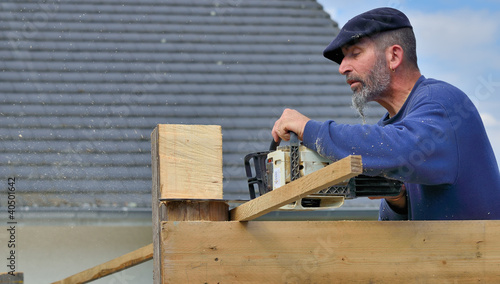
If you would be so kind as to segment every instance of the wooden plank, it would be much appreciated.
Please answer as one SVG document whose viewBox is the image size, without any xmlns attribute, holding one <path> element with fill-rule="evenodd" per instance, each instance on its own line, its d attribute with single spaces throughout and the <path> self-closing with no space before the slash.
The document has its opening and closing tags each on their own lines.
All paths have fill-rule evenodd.
<svg viewBox="0 0 500 284">
<path fill-rule="evenodd" d="M 268 193 L 243 204 L 235 208 L 230 211 L 230 219 L 237 221 L 248 221 L 256 218 L 277 209 L 282 206 L 299 199 L 309 194 L 315 193 L 322 189 L 339 183 L 349 178 L 353 177 L 362 173 L 362 167 L 361 156 L 349 156 L 317 171 L 300 178 Z"/>
<path fill-rule="evenodd" d="M 152 146 L 158 148 L 154 151 L 157 156 L 154 160 L 157 164 L 158 173 L 157 182 L 160 189 L 160 197 L 167 199 L 171 198 L 186 199 L 222 199 L 223 195 L 222 184 L 223 177 L 222 168 L 222 140 L 221 127 L 217 125 L 175 125 L 159 124 L 152 135 Z"/>
<path fill-rule="evenodd" d="M 161 247 L 162 243 L 160 237 L 161 230 L 160 223 L 163 221 L 167 221 L 166 214 L 167 216 L 165 204 L 159 201 L 161 196 L 159 172 L 160 168 L 158 151 L 159 147 L 159 127 L 156 127 L 151 134 L 151 139 L 152 147 L 151 145 L 152 165 L 152 219 L 153 241 L 153 256 L 154 260 L 153 265 L 153 283 L 161 283 L 161 269 L 162 265 L 161 252 Z"/>
<path fill-rule="evenodd" d="M 279 222 L 269 221 L 263 222 L 162 222 L 164 249 L 163 283 L 379 283 L 500 283 L 500 221 L 411 221 L 389 222 L 367 221 L 295 221 Z"/>
<path fill-rule="evenodd" d="M 107 262 L 86 270 L 56 282 L 53 282 L 53 284 L 73 284 L 86 283 L 112 274 L 134 266 L 140 264 L 153 258 L 153 244 L 150 244 L 139 249 Z"/>
<path fill-rule="evenodd" d="M 173 200 L 165 202 L 167 213 L 167 217 L 168 221 L 228 221 L 229 215 L 229 206 L 227 202 L 223 200 Z"/>
<path fill-rule="evenodd" d="M 187 206 L 174 211 L 174 207 L 170 208 L 170 213 L 166 204 L 159 199 L 177 199 L 184 200 L 203 199 L 207 200 L 222 199 L 223 195 L 222 182 L 223 177 L 222 170 L 222 138 L 221 127 L 216 125 L 171 125 L 159 124 L 153 131 L 151 135 L 152 173 L 152 215 L 154 258 L 153 279 L 154 283 L 162 283 L 161 269 L 162 265 L 161 249 L 162 249 L 160 222 L 168 220 L 175 221 L 182 217 L 188 219 L 196 215 L 212 218 L 223 216 L 223 220 L 227 220 L 228 216 L 227 204 L 222 203 L 212 204 L 203 204 L 199 203 L 197 208 Z M 222 214 L 211 214 L 215 212 L 222 212 Z M 172 206 L 177 203 L 171 202 Z"/>
</svg>

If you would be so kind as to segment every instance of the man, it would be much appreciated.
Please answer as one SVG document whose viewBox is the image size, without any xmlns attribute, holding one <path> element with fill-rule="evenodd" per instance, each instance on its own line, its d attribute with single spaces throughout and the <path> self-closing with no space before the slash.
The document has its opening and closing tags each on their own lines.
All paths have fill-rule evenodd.
<svg viewBox="0 0 500 284">
<path fill-rule="evenodd" d="M 375 125 L 342 125 L 332 121 L 320 122 L 312 120 L 294 110 L 286 109 L 273 127 L 272 134 L 275 140 L 282 139 L 289 140 L 289 131 L 295 132 L 307 147 L 334 161 L 350 155 L 361 155 L 365 174 L 374 176 L 379 175 L 404 181 L 405 189 L 398 197 L 381 199 L 379 220 L 429 220 L 500 219 L 500 175 L 496 160 L 479 114 L 473 104 L 463 92 L 449 84 L 422 76 L 417 65 L 415 37 L 409 20 L 402 12 L 391 8 L 379 8 L 360 14 L 348 22 L 323 53 L 325 57 L 340 64 L 339 72 L 344 75 L 353 92 L 353 104 L 363 117 L 363 108 L 368 101 L 375 101 L 387 109 L 387 114 Z"/>
</svg>

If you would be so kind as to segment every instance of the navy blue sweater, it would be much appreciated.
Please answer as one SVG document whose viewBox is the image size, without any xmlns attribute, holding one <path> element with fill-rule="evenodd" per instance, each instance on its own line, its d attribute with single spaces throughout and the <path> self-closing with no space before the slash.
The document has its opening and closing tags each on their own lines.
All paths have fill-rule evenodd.
<svg viewBox="0 0 500 284">
<path fill-rule="evenodd" d="M 387 113 L 376 125 L 352 125 L 338 124 L 331 120 L 323 123 L 312 120 L 308 122 L 304 130 L 303 143 L 323 156 L 335 161 L 350 155 L 361 155 L 365 174 L 374 176 L 379 175 L 404 181 L 407 191 L 408 215 L 400 215 L 393 211 L 383 199 L 380 208 L 379 220 L 433 220 L 500 219 L 500 175 L 496 159 L 479 114 L 471 101 L 462 91 L 447 83 L 421 76 L 398 113 L 391 119 Z"/>
</svg>

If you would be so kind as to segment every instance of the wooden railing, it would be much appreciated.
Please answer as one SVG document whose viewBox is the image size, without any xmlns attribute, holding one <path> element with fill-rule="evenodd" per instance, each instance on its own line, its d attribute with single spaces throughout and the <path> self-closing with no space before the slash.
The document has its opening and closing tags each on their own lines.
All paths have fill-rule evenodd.
<svg viewBox="0 0 500 284">
<path fill-rule="evenodd" d="M 127 268 L 153 258 L 154 266 L 153 277 L 155 283 L 400 283 L 500 283 L 500 221 L 404 221 L 394 222 L 358 221 L 250 221 L 255 218 L 318 190 L 362 173 L 361 156 L 350 156 L 235 208 L 229 211 L 228 205 L 222 198 L 222 137 L 220 126 L 182 125 L 158 125 L 152 134 L 153 207 L 153 244 L 55 283 L 85 283 Z"/>
</svg>

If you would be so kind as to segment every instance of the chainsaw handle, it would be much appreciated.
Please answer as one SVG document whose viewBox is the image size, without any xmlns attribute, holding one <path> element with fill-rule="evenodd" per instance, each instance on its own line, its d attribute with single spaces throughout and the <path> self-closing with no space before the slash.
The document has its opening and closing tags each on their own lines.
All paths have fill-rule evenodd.
<svg viewBox="0 0 500 284">
<path fill-rule="evenodd" d="M 280 139 L 276 142 L 273 138 L 269 149 L 271 151 L 275 151 L 280 144 L 281 140 L 281 138 L 277 138 Z M 290 136 L 290 142 L 293 143 L 298 144 L 298 138 L 297 134 L 293 132 L 289 132 Z"/>
<path fill-rule="evenodd" d="M 278 138 L 280 139 L 276 142 L 273 138 L 272 141 L 273 142 L 271 142 L 269 150 L 271 151 L 275 151 L 279 145 L 281 141 L 281 138 Z"/>
</svg>

